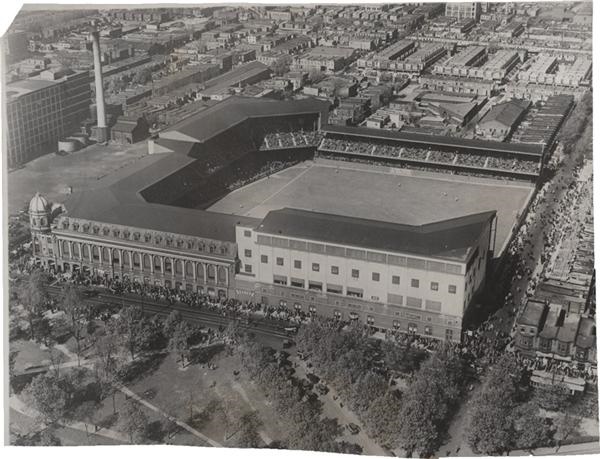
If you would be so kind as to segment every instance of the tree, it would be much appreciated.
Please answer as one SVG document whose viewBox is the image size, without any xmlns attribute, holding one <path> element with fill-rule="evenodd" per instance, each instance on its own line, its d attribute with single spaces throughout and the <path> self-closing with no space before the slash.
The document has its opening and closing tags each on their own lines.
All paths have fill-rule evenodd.
<svg viewBox="0 0 600 459">
<path fill-rule="evenodd" d="M 570 396 L 570 392 L 568 388 L 562 384 L 556 384 L 552 385 L 544 385 L 535 388 L 534 399 L 539 407 L 551 411 L 562 411 L 567 406 Z"/>
<path fill-rule="evenodd" d="M 323 79 L 324 78 L 324 74 L 323 73 L 320 69 L 316 68 L 312 68 L 309 70 L 308 79 L 313 83 L 317 83 Z"/>
<path fill-rule="evenodd" d="M 275 61 L 272 65 L 272 69 L 277 76 L 281 76 L 286 73 L 290 71 L 290 66 L 293 60 L 291 56 L 286 54 Z"/>
<path fill-rule="evenodd" d="M 387 383 L 384 377 L 376 373 L 370 371 L 365 374 L 360 376 L 352 386 L 350 391 L 350 395 L 348 402 L 352 410 L 356 412 L 360 416 L 368 409 L 373 400 L 384 395 L 387 388 Z"/>
<path fill-rule="evenodd" d="M 440 349 L 424 362 L 419 369 L 413 376 L 404 395 L 400 413 L 401 427 L 399 433 L 401 443 L 410 454 L 416 451 L 420 454 L 427 455 L 433 454 L 439 446 L 448 421 L 459 399 L 464 375 L 464 369 L 460 357 L 448 346 Z"/>
<path fill-rule="evenodd" d="M 135 75 L 133 79 L 133 83 L 143 85 L 147 83 L 152 80 L 152 73 L 150 69 L 148 68 L 143 68 L 138 71 Z"/>
<path fill-rule="evenodd" d="M 261 440 L 259 433 L 259 429 L 262 425 L 262 421 L 260 419 L 257 411 L 247 411 L 240 418 L 238 428 L 239 435 L 237 441 L 237 446 L 244 448 L 256 448 L 260 446 Z"/>
<path fill-rule="evenodd" d="M 129 436 L 131 443 L 137 442 L 143 440 L 143 435 L 147 428 L 148 423 L 148 419 L 146 415 L 140 407 L 137 401 L 130 399 L 126 402 L 124 413 L 124 425 L 123 427 L 125 431 Z"/>
<path fill-rule="evenodd" d="M 95 401 L 91 400 L 86 400 L 79 404 L 70 414 L 70 418 L 74 421 L 79 422 L 83 422 L 85 427 L 86 434 L 86 438 L 89 438 L 89 434 L 88 425 L 94 425 L 93 418 L 98 409 L 98 405 Z"/>
<path fill-rule="evenodd" d="M 581 417 L 577 417 L 567 412 L 558 417 L 555 422 L 556 431 L 555 433 L 555 437 L 558 443 L 557 447 L 557 451 L 564 442 L 573 436 L 577 433 L 582 421 Z"/>
<path fill-rule="evenodd" d="M 59 350 L 54 348 L 50 348 L 49 351 L 50 369 L 54 372 L 54 377 L 58 379 L 60 376 L 60 369 L 61 365 L 65 362 L 66 358 L 64 354 Z"/>
<path fill-rule="evenodd" d="M 94 364 L 94 369 L 96 373 L 97 381 L 100 386 L 102 397 L 112 396 L 113 408 L 113 412 L 116 413 L 116 394 L 119 377 L 120 362 L 118 354 L 117 331 L 114 323 L 108 323 L 104 334 L 98 333 L 94 341 L 94 354 L 96 357 Z"/>
<path fill-rule="evenodd" d="M 86 326 L 85 314 L 83 314 L 83 299 L 79 290 L 73 284 L 67 283 L 63 288 L 59 300 L 59 307 L 65 313 L 69 330 L 76 343 L 76 353 L 79 367 L 82 352 L 81 343 L 84 337 Z"/>
<path fill-rule="evenodd" d="M 336 420 L 331 418 L 327 418 L 320 420 L 317 416 L 300 423 L 295 426 L 288 439 L 289 448 L 303 450 L 331 452 L 335 452 L 337 448 L 335 440 L 341 433 L 340 427 Z"/>
<path fill-rule="evenodd" d="M 47 276 L 43 271 L 36 269 L 29 274 L 26 279 L 22 280 L 17 290 L 17 296 L 25 311 L 27 320 L 29 324 L 31 340 L 35 339 L 35 320 L 42 315 L 44 307 L 48 300 L 47 283 Z"/>
<path fill-rule="evenodd" d="M 367 433 L 379 443 L 393 449 L 398 446 L 398 436 L 397 434 L 400 429 L 401 423 L 400 413 L 401 407 L 401 398 L 389 391 L 384 394 L 374 399 L 368 408 L 362 419 Z"/>
<path fill-rule="evenodd" d="M 131 306 L 123 308 L 120 312 L 117 323 L 118 329 L 123 339 L 126 348 L 130 354 L 132 360 L 135 360 L 136 355 L 141 343 L 144 338 L 143 315 L 140 307 L 136 306 Z"/>
<path fill-rule="evenodd" d="M 490 455 L 501 453 L 509 450 L 514 446 L 515 428 L 515 415 L 514 411 L 517 404 L 519 393 L 519 386 L 522 371 L 513 355 L 505 354 L 500 358 L 498 362 L 489 369 L 481 389 L 472 399 L 469 414 L 469 422 L 467 426 L 467 437 L 469 444 L 475 452 Z"/>
<path fill-rule="evenodd" d="M 169 339 L 173 334 L 176 327 L 181 321 L 182 323 L 182 318 L 181 313 L 177 310 L 172 310 L 164 322 L 163 328 L 163 332 L 165 336 Z"/>
<path fill-rule="evenodd" d="M 174 352 L 177 354 L 181 363 L 182 367 L 186 367 L 190 354 L 190 347 L 189 343 L 192 333 L 190 326 L 185 322 L 179 322 L 175 328 L 168 345 L 169 351 Z"/>
<path fill-rule="evenodd" d="M 539 409 L 536 403 L 530 402 L 520 406 L 516 411 L 515 431 L 517 435 L 515 439 L 515 446 L 520 449 L 524 449 L 528 450 L 540 447 L 548 446 L 550 438 L 550 430 L 544 419 L 539 414 Z"/>
<path fill-rule="evenodd" d="M 167 48 L 163 45 L 158 43 L 154 43 L 149 47 L 148 52 L 149 55 L 162 54 L 166 54 L 167 50 Z"/>
<path fill-rule="evenodd" d="M 50 428 L 46 428 L 40 432 L 40 440 L 39 442 L 40 446 L 61 446 L 61 442 L 59 438 L 54 434 Z"/>
<path fill-rule="evenodd" d="M 50 347 L 54 341 L 53 330 L 50 319 L 44 316 L 38 316 L 34 321 L 34 327 L 35 327 L 38 339 L 40 339 L 46 347 Z"/>
<path fill-rule="evenodd" d="M 15 370 L 16 362 L 19 351 L 15 349 L 10 349 L 10 346 L 9 349 L 9 354 L 8 358 L 9 368 L 9 389 L 12 394 L 12 382 L 13 382 L 16 375 Z"/>
<path fill-rule="evenodd" d="M 57 378 L 46 374 L 42 374 L 34 378 L 26 389 L 26 395 L 30 399 L 33 406 L 40 414 L 41 418 L 40 420 L 48 425 L 51 425 L 64 419 L 66 413 L 68 400 L 64 387 Z"/>
<path fill-rule="evenodd" d="M 230 320 L 227 325 L 223 333 L 223 336 L 226 342 L 231 345 L 237 345 L 242 334 L 241 328 L 238 320 Z"/>
</svg>

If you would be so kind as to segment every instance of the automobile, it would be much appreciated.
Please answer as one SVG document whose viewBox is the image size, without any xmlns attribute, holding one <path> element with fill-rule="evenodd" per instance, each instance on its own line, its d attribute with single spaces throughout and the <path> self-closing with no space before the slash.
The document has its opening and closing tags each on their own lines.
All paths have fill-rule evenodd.
<svg viewBox="0 0 600 459">
<path fill-rule="evenodd" d="M 283 341 L 283 348 L 285 349 L 291 347 L 293 344 L 294 343 L 290 340 L 286 340 L 288 339 L 284 340 Z"/>
<path fill-rule="evenodd" d="M 324 395 L 328 393 L 329 390 L 328 387 L 323 384 L 320 383 L 315 386 L 315 387 L 317 391 L 320 395 Z"/>
<path fill-rule="evenodd" d="M 82 292 L 82 293 L 84 297 L 89 298 L 95 297 L 99 295 L 99 292 L 95 290 L 91 289 L 87 289 Z"/>
<path fill-rule="evenodd" d="M 143 392 L 144 399 L 145 398 L 151 400 L 156 396 L 156 392 L 155 390 L 151 388 Z"/>
<path fill-rule="evenodd" d="M 285 327 L 284 330 L 288 336 L 289 335 L 296 334 L 298 330 L 298 328 L 296 327 Z"/>
<path fill-rule="evenodd" d="M 347 426 L 348 431 L 353 435 L 355 435 L 359 433 L 360 431 L 360 427 L 357 425 L 353 423 L 349 423 Z"/>
<path fill-rule="evenodd" d="M 309 381 L 314 384 L 315 384 L 319 383 L 320 379 L 318 376 L 313 373 L 308 373 L 306 376 Z"/>
</svg>

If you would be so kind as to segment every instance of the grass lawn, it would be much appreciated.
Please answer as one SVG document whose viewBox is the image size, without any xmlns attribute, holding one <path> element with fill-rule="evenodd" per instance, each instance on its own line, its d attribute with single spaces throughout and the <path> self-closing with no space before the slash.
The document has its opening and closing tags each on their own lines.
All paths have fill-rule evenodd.
<svg viewBox="0 0 600 459">
<path fill-rule="evenodd" d="M 446 174 L 367 166 L 343 162 L 318 160 L 318 162 L 308 161 L 245 186 L 229 194 L 208 209 L 212 211 L 262 218 L 271 210 L 289 207 L 391 222 L 418 225 L 496 209 L 498 218 L 496 244 L 496 255 L 498 255 L 516 222 L 517 215 L 521 212 L 534 189 L 529 183 L 507 181 Z"/>
<path fill-rule="evenodd" d="M 233 371 L 241 368 L 240 356 L 227 354 L 221 344 L 207 349 L 197 350 L 192 363 L 183 369 L 171 354 L 156 355 L 146 362 L 139 361 L 138 376 L 126 383 L 127 387 L 156 407 L 179 420 L 187 423 L 208 437 L 225 446 L 236 446 L 235 431 L 227 426 L 227 422 L 222 415 L 209 415 L 211 402 L 219 400 L 228 407 L 230 419 L 235 419 L 248 411 L 257 410 L 264 426 L 259 430 L 264 443 L 284 438 L 285 434 L 281 429 L 280 423 L 273 421 L 277 415 L 260 390 L 247 380 L 242 373 L 234 377 Z M 203 440 L 180 428 L 180 433 L 169 439 L 165 436 L 163 440 L 175 444 L 204 445 Z M 109 420 L 113 413 L 112 396 L 104 400 L 96 421 Z M 143 407 L 152 421 L 168 422 L 162 415 Z M 125 401 L 125 395 L 118 393 L 116 399 L 117 411 Z M 118 420 L 112 419 L 111 429 L 120 430 Z M 190 403 L 192 403 L 194 420 L 190 423 Z M 206 364 L 210 362 L 217 367 L 211 371 Z"/>
</svg>

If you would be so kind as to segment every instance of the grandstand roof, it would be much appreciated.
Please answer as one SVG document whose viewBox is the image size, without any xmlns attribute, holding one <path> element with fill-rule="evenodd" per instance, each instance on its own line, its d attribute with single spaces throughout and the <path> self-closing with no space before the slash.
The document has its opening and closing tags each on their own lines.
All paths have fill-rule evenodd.
<svg viewBox="0 0 600 459">
<path fill-rule="evenodd" d="M 288 208 L 270 211 L 256 230 L 263 233 L 292 237 L 392 252 L 409 253 L 425 256 L 449 259 L 465 262 L 476 246 L 480 236 L 491 219 L 496 215 L 496 211 L 489 211 L 432 223 L 421 225 L 408 225 Z"/>
<path fill-rule="evenodd" d="M 160 138 L 170 138 L 177 140 L 184 136 L 188 139 L 202 142 L 236 125 L 249 118 L 267 117 L 314 113 L 319 112 L 322 120 L 326 120 L 330 102 L 311 98 L 288 101 L 279 101 L 267 99 L 244 97 L 231 97 L 201 112 L 184 119 L 167 130 L 160 133 Z"/>
<path fill-rule="evenodd" d="M 542 156 L 545 146 L 540 145 L 498 142 L 474 139 L 467 139 L 436 135 L 430 135 L 383 130 L 374 128 L 344 126 L 332 125 L 325 125 L 321 130 L 326 133 L 381 139 L 394 140 L 401 142 L 412 143 L 419 147 L 441 146 L 461 149 L 466 150 L 481 150 L 512 154 L 521 154 L 533 156 Z"/>
<path fill-rule="evenodd" d="M 206 238 L 231 242 L 235 242 L 235 227 L 236 223 L 257 224 L 260 220 L 251 218 L 146 202 L 138 192 L 156 181 L 185 166 L 194 160 L 186 156 L 178 154 L 167 154 L 154 158 L 150 158 L 143 163 L 143 168 L 135 164 L 107 177 L 97 186 L 92 189 L 72 194 L 64 203 L 69 216 L 100 222 Z"/>
<path fill-rule="evenodd" d="M 478 124 L 482 125 L 488 122 L 497 122 L 511 129 L 517 122 L 529 105 L 529 102 L 521 100 L 513 99 L 512 100 L 493 106 Z"/>
</svg>

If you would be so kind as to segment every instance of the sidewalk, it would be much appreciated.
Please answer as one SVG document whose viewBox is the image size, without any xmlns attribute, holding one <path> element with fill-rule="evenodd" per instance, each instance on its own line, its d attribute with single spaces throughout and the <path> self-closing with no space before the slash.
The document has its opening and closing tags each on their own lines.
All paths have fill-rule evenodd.
<svg viewBox="0 0 600 459">
<path fill-rule="evenodd" d="M 203 434 L 182 421 L 179 420 L 160 409 L 139 396 L 125 386 L 118 386 L 118 390 L 127 396 L 135 400 L 153 411 L 158 413 L 172 422 L 214 447 L 223 447 L 223 445 Z"/>
<path fill-rule="evenodd" d="M 125 435 L 116 431 L 104 428 L 97 430 L 97 426 L 92 423 L 87 425 L 87 431 L 86 430 L 86 426 L 83 422 L 76 421 L 72 422 L 58 422 L 59 425 L 69 428 L 84 432 L 88 432 L 91 435 L 96 435 L 108 438 L 127 445 L 129 442 L 129 438 Z M 21 400 L 14 395 L 11 395 L 9 399 L 10 408 L 28 417 L 35 419 L 40 418 L 40 413 L 28 406 Z M 39 430 L 43 430 L 46 426 L 43 423 L 39 425 Z"/>
<path fill-rule="evenodd" d="M 556 447 L 546 448 L 539 448 L 531 451 L 527 450 L 516 450 L 509 453 L 510 456 L 527 456 L 531 455 L 535 456 L 558 455 L 588 454 L 600 454 L 600 442 L 587 442 L 589 443 L 584 443 L 561 446 L 558 450 L 558 452 Z"/>
</svg>

